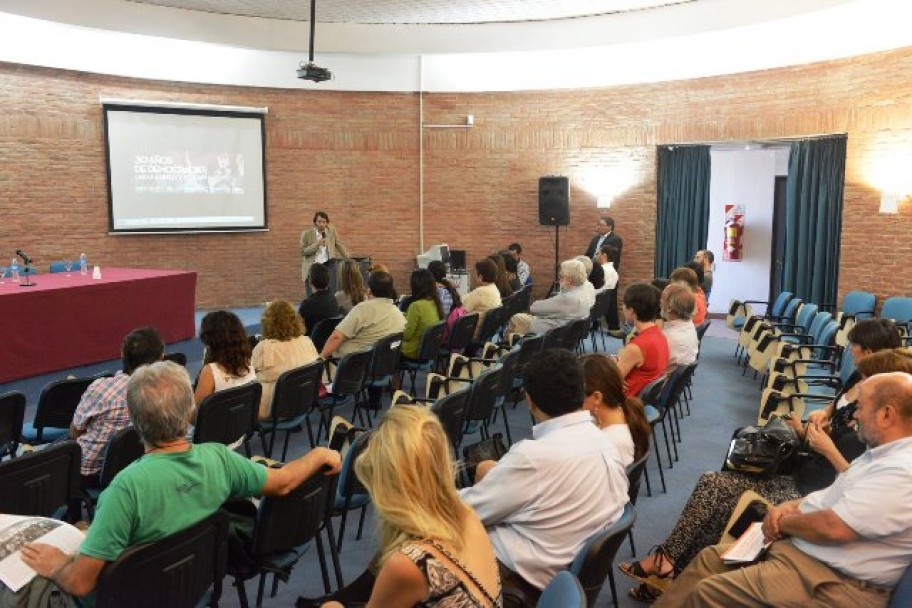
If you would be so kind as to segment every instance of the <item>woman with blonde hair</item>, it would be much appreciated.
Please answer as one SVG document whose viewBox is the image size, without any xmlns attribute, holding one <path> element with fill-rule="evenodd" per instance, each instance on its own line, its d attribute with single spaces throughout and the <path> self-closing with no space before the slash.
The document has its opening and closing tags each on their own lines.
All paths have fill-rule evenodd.
<svg viewBox="0 0 912 608">
<path fill-rule="evenodd" d="M 278 300 L 270 303 L 264 311 L 261 320 L 262 338 L 253 349 L 251 364 L 255 368 L 256 377 L 262 386 L 262 395 L 258 413 L 260 419 L 268 418 L 271 414 L 272 401 L 277 380 L 281 374 L 291 369 L 305 365 L 318 359 L 319 355 L 311 339 L 304 335 L 304 323 L 289 301 Z"/>
<path fill-rule="evenodd" d="M 355 463 L 355 472 L 370 494 L 380 520 L 380 541 L 379 570 L 367 607 L 493 607 L 501 605 L 501 587 L 495 555 L 484 527 L 477 515 L 460 499 L 454 484 L 454 469 L 449 442 L 438 419 L 423 407 L 405 406 L 391 409 L 380 423 L 364 452 Z M 324 606 L 340 606 L 333 602 Z"/>
<path fill-rule="evenodd" d="M 643 404 L 638 398 L 625 396 L 624 384 L 618 367 L 614 360 L 602 354 L 591 354 L 580 357 L 580 361 L 584 371 L 586 395 L 582 407 L 591 412 L 597 426 L 611 436 L 621 456 L 622 463 L 626 466 L 641 458 L 648 452 L 651 427 L 646 418 Z"/>
<path fill-rule="evenodd" d="M 342 314 L 347 314 L 356 305 L 362 302 L 366 299 L 366 290 L 359 263 L 355 260 L 351 259 L 344 259 L 339 267 L 338 282 L 339 290 L 334 294 L 337 300 Z"/>
</svg>

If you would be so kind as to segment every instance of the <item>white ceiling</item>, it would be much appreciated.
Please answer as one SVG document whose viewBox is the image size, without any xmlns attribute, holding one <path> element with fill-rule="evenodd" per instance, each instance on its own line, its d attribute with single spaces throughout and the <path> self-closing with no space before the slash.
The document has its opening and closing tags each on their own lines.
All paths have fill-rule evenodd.
<svg viewBox="0 0 912 608">
<path fill-rule="evenodd" d="M 697 2 L 701 0 L 317 0 L 316 5 L 316 22 L 321 23 L 395 24 L 460 24 L 539 21 L 599 16 Z M 129 2 L 218 14 L 300 21 L 310 21 L 310 0 L 125 0 Z"/>
</svg>

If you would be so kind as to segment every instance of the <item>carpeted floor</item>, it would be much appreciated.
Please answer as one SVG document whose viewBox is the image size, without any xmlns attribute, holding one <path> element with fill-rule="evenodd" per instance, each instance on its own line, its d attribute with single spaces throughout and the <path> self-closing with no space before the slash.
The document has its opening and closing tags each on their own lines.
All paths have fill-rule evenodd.
<svg viewBox="0 0 912 608">
<path fill-rule="evenodd" d="M 692 414 L 681 422 L 683 441 L 679 446 L 680 460 L 664 472 L 669 492 L 662 493 L 654 454 L 650 458 L 648 469 L 654 496 L 646 496 L 645 483 L 637 505 L 638 518 L 634 530 L 637 553 L 642 555 L 665 537 L 672 527 L 700 473 L 719 469 L 733 429 L 751 423 L 756 417 L 759 395 L 758 385 L 748 377 L 742 377 L 733 357 L 735 335 L 726 328 L 722 320 L 715 320 L 703 343 L 699 367 L 694 378 Z M 322 585 L 316 552 L 304 556 L 287 583 L 279 585 L 277 597 L 264 600 L 266 606 L 291 606 L 299 595 L 313 596 L 322 594 Z M 377 544 L 373 513 L 369 508 L 363 539 L 355 540 L 357 513 L 353 513 L 348 526 L 341 556 L 346 581 L 350 581 L 361 572 L 376 550 Z M 119 362 L 114 361 L 7 384 L 0 391 L 19 390 L 28 396 L 27 421 L 33 417 L 35 403 L 42 386 L 48 382 L 72 374 L 81 376 L 119 368 Z M 523 403 L 509 413 L 508 420 L 515 441 L 531 436 L 531 420 Z M 194 376 L 198 371 L 203 350 L 197 339 L 169 346 L 169 351 L 183 351 L 189 356 L 188 371 Z M 617 573 L 620 606 L 641 605 L 626 594 L 632 582 Z M 250 334 L 258 331 L 259 309 L 238 310 Z M 305 453 L 309 446 L 304 432 L 293 436 L 289 454 L 295 456 Z M 222 606 L 240 606 L 235 590 L 226 578 Z M 596 606 L 611 606 L 610 594 L 607 582 Z M 629 545 L 624 544 L 615 562 L 629 560 Z M 620 341 L 609 339 L 608 350 L 614 352 L 620 345 Z M 256 588 L 255 580 L 247 585 L 252 601 Z M 503 420 L 498 420 L 493 427 L 495 432 L 503 430 Z M 660 430 L 659 440 L 663 461 L 667 464 Z M 341 409 L 340 414 L 350 416 L 350 410 Z M 260 448 L 257 440 L 252 445 L 255 452 Z"/>
</svg>

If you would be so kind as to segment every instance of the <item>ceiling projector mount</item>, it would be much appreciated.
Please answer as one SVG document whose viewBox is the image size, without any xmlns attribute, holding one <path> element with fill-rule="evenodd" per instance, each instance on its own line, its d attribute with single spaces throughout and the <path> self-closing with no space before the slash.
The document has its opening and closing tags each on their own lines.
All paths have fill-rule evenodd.
<svg viewBox="0 0 912 608">
<path fill-rule="evenodd" d="M 328 69 L 317 66 L 314 62 L 314 51 L 315 29 L 316 17 L 315 4 L 316 0 L 311 0 L 310 27 L 309 60 L 307 63 L 301 62 L 297 71 L 297 78 L 314 82 L 322 82 L 333 79 L 332 72 Z"/>
</svg>

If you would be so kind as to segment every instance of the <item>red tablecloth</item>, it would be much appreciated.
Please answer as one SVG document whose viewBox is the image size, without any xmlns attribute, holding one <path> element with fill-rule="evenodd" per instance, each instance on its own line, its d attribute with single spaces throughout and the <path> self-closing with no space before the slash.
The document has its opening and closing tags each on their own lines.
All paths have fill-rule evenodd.
<svg viewBox="0 0 912 608">
<path fill-rule="evenodd" d="M 54 371 L 120 357 L 120 346 L 125 335 L 137 327 L 150 325 L 158 329 L 167 343 L 194 337 L 195 333 L 194 321 L 196 272 L 141 269 L 103 268 L 100 281 L 73 271 L 69 277 L 64 273 L 34 275 L 35 286 L 23 287 L 7 279 L 0 287 L 0 383 Z"/>
</svg>

